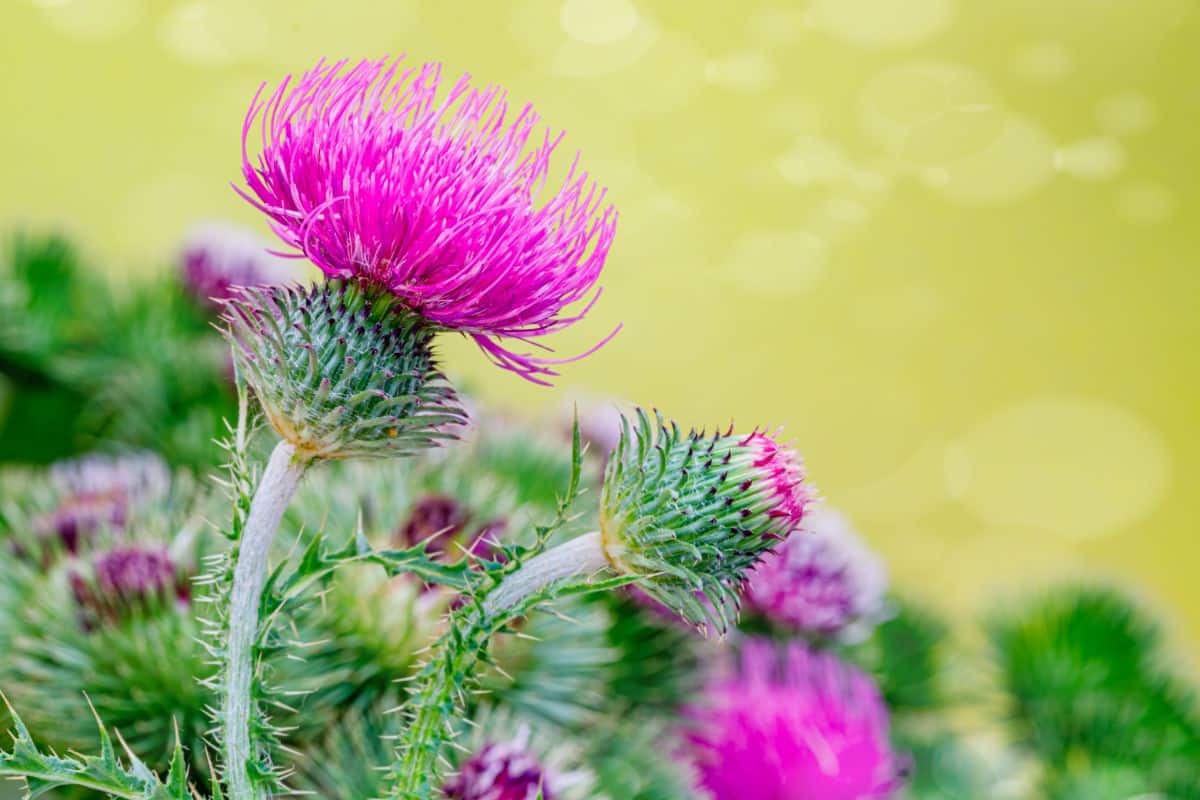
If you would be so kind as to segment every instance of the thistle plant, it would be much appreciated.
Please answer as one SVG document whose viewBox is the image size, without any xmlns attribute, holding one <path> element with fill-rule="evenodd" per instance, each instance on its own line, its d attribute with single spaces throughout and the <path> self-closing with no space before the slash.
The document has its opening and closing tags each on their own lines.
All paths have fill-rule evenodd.
<svg viewBox="0 0 1200 800">
<path fill-rule="evenodd" d="M 504 347 L 500 339 L 527 340 L 568 326 L 583 316 L 563 309 L 590 294 L 604 263 L 615 227 L 615 213 L 600 209 L 604 194 L 573 171 L 562 190 L 539 207 L 534 200 L 545 180 L 556 139 L 525 153 L 538 119 L 529 107 L 506 125 L 507 103 L 499 89 L 472 90 L 465 76 L 439 101 L 440 66 L 428 65 L 416 70 L 383 61 L 318 66 L 293 84 L 286 80 L 263 103 L 261 90 L 245 117 L 242 195 L 268 216 L 281 239 L 321 269 L 331 282 L 309 288 L 247 291 L 230 303 L 226 318 L 238 366 L 280 439 L 263 475 L 238 540 L 223 653 L 223 744 L 227 786 L 234 800 L 261 795 L 247 765 L 268 757 L 251 743 L 255 644 L 260 638 L 260 608 L 270 545 L 283 513 L 307 466 L 322 460 L 407 455 L 452 435 L 446 431 L 463 422 L 454 393 L 435 365 L 430 342 L 439 329 L 459 330 L 473 337 L 495 362 L 540 383 L 555 372 L 545 361 Z M 256 160 L 247 150 L 251 131 L 258 124 L 263 148 Z"/>
</svg>

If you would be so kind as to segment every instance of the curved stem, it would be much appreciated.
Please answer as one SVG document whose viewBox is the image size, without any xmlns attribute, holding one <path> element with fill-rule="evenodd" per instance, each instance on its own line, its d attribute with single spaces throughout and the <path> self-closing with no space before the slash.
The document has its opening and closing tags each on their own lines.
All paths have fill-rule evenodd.
<svg viewBox="0 0 1200 800">
<path fill-rule="evenodd" d="M 258 800 L 263 794 L 251 784 L 248 767 L 251 756 L 250 729 L 253 706 L 252 687 L 254 648 L 258 636 L 261 601 L 267 575 L 269 551 L 283 514 L 298 486 L 309 462 L 297 458 L 295 446 L 282 440 L 274 449 L 254 496 L 238 550 L 230 601 L 227 649 L 225 661 L 223 714 L 225 778 L 230 800 Z"/>
<path fill-rule="evenodd" d="M 394 783 L 391 797 L 397 800 L 427 800 L 435 796 L 440 752 L 444 743 L 453 736 L 454 717 L 462 708 L 464 690 L 474 668 L 477 654 L 488 638 L 507 622 L 513 610 L 526 598 L 554 583 L 576 576 L 592 573 L 609 566 L 599 532 L 593 532 L 576 538 L 534 557 L 509 576 L 484 599 L 481 614 L 468 612 L 451 620 L 452 629 L 439 641 L 438 654 L 422 673 L 420 683 L 413 696 L 410 720 L 398 749 L 399 759 L 392 776 Z"/>
</svg>

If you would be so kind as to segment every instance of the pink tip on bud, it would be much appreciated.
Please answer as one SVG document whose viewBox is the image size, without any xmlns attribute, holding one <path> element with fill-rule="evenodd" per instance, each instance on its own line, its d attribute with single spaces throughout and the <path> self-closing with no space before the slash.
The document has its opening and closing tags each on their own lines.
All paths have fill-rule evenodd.
<svg viewBox="0 0 1200 800">
<path fill-rule="evenodd" d="M 780 444 L 775 436 L 756 431 L 745 438 L 743 444 L 752 450 L 752 466 L 761 472 L 760 480 L 771 486 L 774 499 L 773 515 L 785 521 L 790 531 L 799 526 L 812 499 L 806 482 L 802 461 L 796 452 L 788 446 Z"/>
</svg>

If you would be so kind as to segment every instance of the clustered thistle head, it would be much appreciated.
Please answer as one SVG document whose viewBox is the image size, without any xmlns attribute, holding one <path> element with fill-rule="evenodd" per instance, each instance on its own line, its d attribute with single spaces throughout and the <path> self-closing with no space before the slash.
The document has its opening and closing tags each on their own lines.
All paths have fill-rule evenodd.
<svg viewBox="0 0 1200 800">
<path fill-rule="evenodd" d="M 749 640 L 733 668 L 712 677 L 700 701 L 686 709 L 690 724 L 688 747 L 700 775 L 700 783 L 715 800 L 774 800 L 790 797 L 830 800 L 882 800 L 899 791 L 908 768 L 907 760 L 893 752 L 889 740 L 887 711 L 879 692 L 868 677 L 830 654 L 816 654 L 797 642 L 783 649 L 766 640 Z"/>
<path fill-rule="evenodd" d="M 844 515 L 830 507 L 818 506 L 807 514 L 801 527 L 764 558 L 750 575 L 745 594 L 746 606 L 780 627 L 819 637 L 837 636 L 847 642 L 862 639 L 886 613 L 887 571 L 882 559 L 859 538 Z"/>
<path fill-rule="evenodd" d="M 195 301 L 210 307 L 219 307 L 222 302 L 234 296 L 236 287 L 274 286 L 294 281 L 298 271 L 288 260 L 268 251 L 268 243 L 252 232 L 234 225 L 218 222 L 210 222 L 195 225 L 185 237 L 180 260 L 180 277 L 185 288 Z"/>
<path fill-rule="evenodd" d="M 354 283 L 334 281 L 310 288 L 278 287 L 268 290 L 248 290 L 227 305 L 228 334 L 240 372 L 254 390 L 273 428 L 305 458 L 333 459 L 408 454 L 452 436 L 446 427 L 465 423 L 454 392 L 438 368 L 429 345 L 434 331 L 389 295 L 368 296 Z"/>
<path fill-rule="evenodd" d="M 539 383 L 554 375 L 553 361 L 515 352 L 499 342 L 504 338 L 526 342 L 567 327 L 582 318 L 599 294 L 593 291 L 613 240 L 616 212 L 604 204 L 604 194 L 573 164 L 561 189 L 539 202 L 560 137 L 537 133 L 539 117 L 529 105 L 513 116 L 504 93 L 498 87 L 473 88 L 465 75 L 444 92 L 439 64 L 412 67 L 382 60 L 318 65 L 295 82 L 286 79 L 265 101 L 257 96 L 246 116 L 243 135 L 243 195 L 268 216 L 278 236 L 332 278 L 352 279 L 387 292 L 435 326 L 469 334 L 496 363 Z M 248 146 L 257 125 L 262 149 L 254 158 Z M 567 306 L 588 299 L 584 310 L 569 314 Z"/>
<path fill-rule="evenodd" d="M 668 424 L 639 410 L 634 421 L 624 418 L 619 444 L 608 461 L 600 505 L 601 538 L 608 560 L 621 573 L 645 576 L 640 585 L 646 593 L 696 625 L 714 620 L 722 631 L 728 628 L 738 608 L 740 591 L 748 570 L 756 564 L 764 552 L 788 536 L 800 522 L 810 499 L 799 457 L 766 433 L 736 434 L 731 430 L 708 435 L 694 431 L 684 435 L 675 423 Z"/>
</svg>

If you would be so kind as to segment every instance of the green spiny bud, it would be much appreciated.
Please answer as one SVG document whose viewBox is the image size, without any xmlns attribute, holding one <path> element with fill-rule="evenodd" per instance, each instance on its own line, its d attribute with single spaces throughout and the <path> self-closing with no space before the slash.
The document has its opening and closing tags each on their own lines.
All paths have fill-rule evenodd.
<svg viewBox="0 0 1200 800">
<path fill-rule="evenodd" d="M 810 499 L 800 461 L 796 454 L 765 433 L 734 434 L 732 429 L 708 436 L 696 430 L 684 435 L 677 425 L 639 410 L 634 420 L 623 418 L 620 440 L 608 462 L 600 505 L 600 533 L 606 557 L 620 573 L 645 576 L 642 589 L 698 626 L 713 620 L 723 632 L 730 624 L 738 606 L 738 594 L 747 572 L 766 550 L 796 529 Z"/>
<path fill-rule="evenodd" d="M 390 294 L 371 291 L 354 282 L 331 281 L 306 288 L 290 286 L 247 289 L 228 303 L 225 318 L 238 367 L 256 393 L 272 426 L 305 459 L 404 456 L 453 436 L 446 429 L 466 421 L 453 390 L 437 367 L 430 345 L 436 329 L 405 308 Z"/>
</svg>

